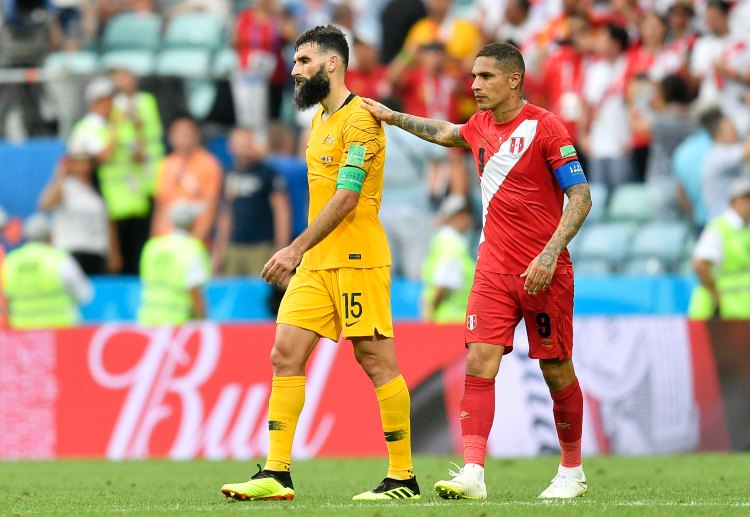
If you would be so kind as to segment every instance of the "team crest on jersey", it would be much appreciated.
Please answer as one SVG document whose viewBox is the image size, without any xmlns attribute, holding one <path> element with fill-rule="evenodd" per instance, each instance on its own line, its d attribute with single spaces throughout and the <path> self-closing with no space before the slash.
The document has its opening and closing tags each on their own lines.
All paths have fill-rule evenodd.
<svg viewBox="0 0 750 517">
<path fill-rule="evenodd" d="M 325 145 L 329 145 L 333 144 L 334 140 L 333 136 L 332 135 L 328 135 L 325 139 L 323 143 Z"/>
<path fill-rule="evenodd" d="M 520 154 L 524 148 L 524 143 L 525 137 L 511 137 L 510 141 L 509 148 L 511 154 L 516 155 Z"/>
<path fill-rule="evenodd" d="M 466 326 L 468 330 L 472 331 L 476 328 L 477 324 L 477 316 L 474 314 L 467 316 L 466 322 Z"/>
</svg>

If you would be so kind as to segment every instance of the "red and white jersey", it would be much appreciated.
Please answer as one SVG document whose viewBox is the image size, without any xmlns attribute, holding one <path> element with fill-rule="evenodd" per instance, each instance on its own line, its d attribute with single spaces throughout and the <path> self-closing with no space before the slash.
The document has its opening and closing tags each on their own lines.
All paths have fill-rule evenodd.
<svg viewBox="0 0 750 517">
<path fill-rule="evenodd" d="M 578 159 L 571 139 L 558 116 L 528 102 L 515 118 L 505 123 L 495 123 L 491 111 L 482 111 L 473 116 L 461 127 L 460 134 L 470 144 L 481 180 L 483 211 L 483 228 L 478 251 L 477 269 L 504 274 L 522 274 L 534 258 L 542 251 L 559 224 L 562 214 L 564 193 L 553 171 L 565 164 Z M 565 249 L 558 259 L 557 269 L 572 269 L 569 253 Z"/>
</svg>

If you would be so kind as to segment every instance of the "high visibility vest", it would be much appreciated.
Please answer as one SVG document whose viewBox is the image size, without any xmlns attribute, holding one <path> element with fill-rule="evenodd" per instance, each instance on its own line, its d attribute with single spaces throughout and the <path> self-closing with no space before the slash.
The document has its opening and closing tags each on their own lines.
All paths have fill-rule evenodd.
<svg viewBox="0 0 750 517">
<path fill-rule="evenodd" d="M 709 224 L 709 228 L 721 236 L 723 262 L 713 268 L 713 273 L 720 298 L 719 316 L 723 319 L 750 319 L 750 228 L 738 229 L 732 225 L 731 220 L 727 215 L 722 215 Z M 699 283 L 693 292 L 688 313 L 690 318 L 697 319 L 709 319 L 715 311 L 714 303 L 709 291 Z"/>
<path fill-rule="evenodd" d="M 60 328 L 73 326 L 77 323 L 79 314 L 76 301 L 66 290 L 61 277 L 61 269 L 64 262 L 69 259 L 69 255 L 63 251 L 42 243 L 28 243 L 22 247 L 12 251 L 6 257 L 2 266 L 2 282 L 8 302 L 10 328 L 21 329 Z"/>
<path fill-rule="evenodd" d="M 424 285 L 423 294 L 423 299 L 426 315 L 430 320 L 439 323 L 462 323 L 466 316 L 466 308 L 474 274 L 475 264 L 466 245 L 454 231 L 443 229 L 438 232 L 433 239 L 423 266 L 422 277 Z M 435 284 L 435 277 L 440 266 L 447 261 L 457 259 L 461 262 L 463 282 L 461 289 L 453 290 L 443 300 L 436 310 L 431 310 L 438 290 Z"/>
<path fill-rule="evenodd" d="M 189 268 L 197 258 L 208 271 L 210 267 L 208 254 L 202 242 L 188 235 L 169 234 L 165 236 L 155 237 L 149 240 L 144 248 L 141 260 L 141 280 L 142 284 L 141 301 L 138 313 L 138 321 L 144 325 L 179 325 L 187 322 L 193 318 L 193 303 L 187 283 Z"/>
</svg>

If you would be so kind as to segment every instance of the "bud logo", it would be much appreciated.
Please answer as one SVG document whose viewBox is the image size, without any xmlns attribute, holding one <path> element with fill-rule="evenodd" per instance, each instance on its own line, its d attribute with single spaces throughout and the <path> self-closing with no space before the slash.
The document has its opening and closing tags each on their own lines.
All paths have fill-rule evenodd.
<svg viewBox="0 0 750 517">
<path fill-rule="evenodd" d="M 173 328 L 146 329 L 134 327 L 102 326 L 93 337 L 88 352 L 89 371 L 97 384 L 108 390 L 126 390 L 126 396 L 107 446 L 107 457 L 111 459 L 143 458 L 155 455 L 155 442 L 159 441 L 159 448 L 167 447 L 166 457 L 184 459 L 199 456 L 210 458 L 249 458 L 264 454 L 267 448 L 267 402 L 270 391 L 270 379 L 252 384 L 235 382 L 219 383 L 214 379 L 222 349 L 221 332 L 215 324 L 202 324 Z M 335 418 L 329 413 L 316 418 L 317 430 L 313 432 L 312 423 L 336 353 L 335 343 L 321 342 L 316 355 L 309 365 L 305 410 L 297 428 L 294 454 L 298 457 L 312 457 L 322 448 L 333 426 Z M 140 356 L 129 355 L 130 365 L 108 364 L 105 358 L 117 355 L 111 349 L 123 346 L 122 334 L 129 334 L 127 344 L 132 349 L 141 349 L 139 341 L 146 343 Z"/>
</svg>

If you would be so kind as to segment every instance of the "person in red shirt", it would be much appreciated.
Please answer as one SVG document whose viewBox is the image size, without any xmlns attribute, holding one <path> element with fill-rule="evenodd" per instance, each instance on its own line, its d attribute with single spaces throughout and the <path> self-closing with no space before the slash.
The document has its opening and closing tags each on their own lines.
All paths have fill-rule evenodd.
<svg viewBox="0 0 750 517">
<path fill-rule="evenodd" d="M 483 225 L 473 286 L 468 302 L 465 336 L 467 350 L 465 388 L 460 406 L 465 465 L 449 480 L 436 482 L 435 490 L 443 498 L 486 499 L 484 472 L 487 439 L 494 419 L 494 383 L 503 355 L 512 351 L 514 328 L 524 318 L 530 346 L 529 356 L 538 360 L 553 400 L 553 412 L 562 454 L 559 472 L 539 497 L 567 499 L 583 495 L 588 488 L 581 464 L 583 397 L 572 364 L 573 267 L 566 246 L 578 231 L 591 207 L 590 190 L 570 137 L 558 116 L 527 102 L 521 95 L 525 69 L 523 57 L 516 47 L 507 43 L 491 43 L 479 51 L 472 70 L 474 95 L 480 111 L 462 125 L 395 112 L 372 100 L 363 99 L 363 106 L 379 119 L 440 145 L 472 149 L 481 181 L 483 205 Z M 563 196 L 568 195 L 568 203 L 563 211 Z"/>
<path fill-rule="evenodd" d="M 372 98 L 378 100 L 390 95 L 390 85 L 386 77 L 386 67 L 379 62 L 376 38 L 368 32 L 360 32 L 354 36 L 353 48 L 356 59 L 356 66 L 346 70 L 346 80 L 351 91 L 362 97 Z"/>
</svg>

